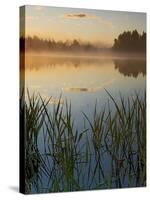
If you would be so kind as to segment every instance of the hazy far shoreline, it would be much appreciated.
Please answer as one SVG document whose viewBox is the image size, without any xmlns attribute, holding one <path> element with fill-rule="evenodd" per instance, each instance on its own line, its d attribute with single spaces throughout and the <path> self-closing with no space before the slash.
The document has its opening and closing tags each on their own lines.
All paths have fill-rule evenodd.
<svg viewBox="0 0 150 200">
<path fill-rule="evenodd" d="M 145 61 L 146 57 L 146 54 L 144 53 L 125 53 L 123 52 L 119 53 L 115 52 L 108 50 L 110 51 L 96 52 L 65 52 L 65 53 L 60 51 L 56 52 L 40 51 L 28 51 L 24 54 L 22 51 L 21 56 L 25 55 L 26 56 L 38 56 L 55 57 L 70 58 L 74 58 L 97 59 L 101 59 L 105 58 L 110 59 L 144 59 Z"/>
</svg>

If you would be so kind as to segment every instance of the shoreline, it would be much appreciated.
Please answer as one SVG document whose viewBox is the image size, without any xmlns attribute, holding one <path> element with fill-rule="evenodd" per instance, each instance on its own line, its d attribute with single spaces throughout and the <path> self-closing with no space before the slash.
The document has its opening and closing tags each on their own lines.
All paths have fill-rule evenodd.
<svg viewBox="0 0 150 200">
<path fill-rule="evenodd" d="M 142 60 L 146 60 L 146 54 L 140 53 L 133 53 L 129 54 L 125 53 L 119 53 L 119 54 L 115 52 L 105 52 L 99 53 L 101 52 L 96 53 L 86 52 L 77 52 L 73 53 L 68 52 L 62 53 L 64 52 L 56 52 L 38 51 L 27 51 L 29 52 L 25 53 L 22 52 L 20 56 L 26 56 L 24 57 L 32 56 L 36 57 L 37 56 L 57 58 L 66 58 L 83 59 L 125 59 Z"/>
</svg>

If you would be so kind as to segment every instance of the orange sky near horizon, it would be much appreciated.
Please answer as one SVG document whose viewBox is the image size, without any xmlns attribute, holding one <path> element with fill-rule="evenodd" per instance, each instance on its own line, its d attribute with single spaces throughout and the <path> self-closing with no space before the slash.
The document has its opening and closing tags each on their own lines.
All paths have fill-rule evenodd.
<svg viewBox="0 0 150 200">
<path fill-rule="evenodd" d="M 119 34 L 124 31 L 137 29 L 138 32 L 141 33 L 146 30 L 146 14 L 144 13 L 114 11 L 96 10 L 68 8 L 64 8 L 41 6 L 25 6 L 25 27 L 26 33 L 25 31 L 26 36 L 31 36 L 35 35 L 42 38 L 48 38 L 53 39 L 57 41 L 62 39 L 63 41 L 76 39 L 80 40 L 84 42 L 89 42 L 99 44 L 99 45 L 110 46 L 113 44 L 114 38 L 117 38 Z"/>
</svg>

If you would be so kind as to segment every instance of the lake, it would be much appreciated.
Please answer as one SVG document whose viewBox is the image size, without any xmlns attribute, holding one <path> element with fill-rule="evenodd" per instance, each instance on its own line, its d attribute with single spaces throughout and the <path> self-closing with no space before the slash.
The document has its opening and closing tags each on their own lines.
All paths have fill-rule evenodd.
<svg viewBox="0 0 150 200">
<path fill-rule="evenodd" d="M 145 92 L 146 86 L 146 63 L 145 59 L 139 59 L 137 58 L 131 59 L 116 58 L 118 59 L 85 56 L 79 57 L 73 57 L 55 56 L 53 57 L 45 55 L 27 55 L 25 63 L 25 85 L 29 90 L 32 95 L 33 92 L 38 93 L 44 98 L 48 98 L 52 96 L 50 104 L 58 103 L 58 100 L 61 94 L 61 103 L 64 103 L 66 99 L 71 102 L 74 117 L 78 119 L 81 111 L 90 114 L 94 107 L 96 101 L 98 102 L 99 108 L 105 106 L 107 102 L 108 98 L 108 94 L 106 93 L 105 89 L 109 91 L 111 95 L 117 99 L 121 93 L 122 96 L 126 97 L 134 95 L 134 91 L 141 93 Z"/>
<path fill-rule="evenodd" d="M 96 109 L 98 113 L 103 110 L 115 112 L 115 106 L 107 92 L 109 92 L 118 105 L 121 105 L 120 96 L 127 100 L 129 97 L 135 99 L 137 93 L 139 97 L 143 98 L 146 90 L 146 60 L 143 58 L 119 58 L 91 56 L 64 56 L 58 55 L 52 56 L 41 54 L 43 55 L 37 55 L 27 54 L 25 58 L 25 88 L 28 88 L 30 95 L 34 94 L 40 94 L 43 99 L 49 99 L 51 96 L 48 106 L 50 113 L 59 102 L 62 106 L 67 102 L 71 103 L 72 117 L 75 127 L 79 130 L 84 130 L 85 124 L 86 123 L 86 128 L 90 129 L 89 123 L 83 120 L 83 115 L 88 116 L 88 120 L 92 122 L 95 106 L 97 105 Z M 124 162 L 125 158 L 122 154 L 122 146 L 118 148 L 118 152 L 114 153 L 114 155 L 122 155 L 124 159 L 115 159 L 111 156 L 107 146 L 105 147 L 104 140 L 98 155 L 97 154 L 97 150 L 91 145 L 96 144 L 90 133 L 88 133 L 90 150 L 88 153 L 89 159 L 85 162 L 80 158 L 81 160 L 75 163 L 73 175 L 75 178 L 71 183 L 66 180 L 60 180 L 59 191 L 64 191 L 64 182 L 70 183 L 66 190 L 72 191 L 75 190 L 83 190 L 99 188 L 108 188 L 110 183 L 111 188 L 141 186 L 146 183 L 142 180 L 139 184 L 137 176 L 133 176 L 135 168 L 130 166 L 129 165 L 128 158 L 124 168 L 117 162 Z M 47 176 L 42 167 L 41 166 L 38 173 L 41 177 L 37 179 L 38 187 L 35 187 L 31 179 L 31 189 L 32 193 L 41 192 L 49 192 L 51 187 L 54 186 L 54 192 L 58 186 L 55 179 L 56 177 L 50 180 L 50 175 Z M 52 170 L 51 166 L 55 165 L 55 169 L 61 177 L 60 169 L 56 168 L 55 162 L 50 154 L 46 153 L 49 149 L 45 147 L 46 135 L 44 137 L 44 129 L 41 128 L 38 140 L 38 144 L 41 155 L 44 155 L 43 159 L 46 166 L 49 166 L 48 171 Z M 133 154 L 131 159 L 136 167 L 138 158 L 135 152 L 138 151 L 138 144 L 136 139 L 130 147 L 134 153 Z M 82 153 L 86 151 L 85 146 L 86 136 L 81 142 L 77 149 L 83 148 Z M 131 140 L 135 138 L 138 130 L 134 128 L 130 131 L 132 136 Z M 107 141 L 108 147 L 113 139 L 118 137 L 118 135 L 113 137 L 109 136 Z M 116 166 L 120 166 L 120 170 L 118 175 Z M 79 167 L 81 173 L 75 169 Z M 131 173 L 126 173 L 127 169 L 129 169 Z M 80 180 L 76 180 L 76 176 Z M 42 185 L 39 190 L 40 183 Z M 113 177 L 111 180 L 109 176 Z M 108 107 L 108 100 L 109 102 L 109 108 Z M 101 159 L 101 165 L 99 162 Z"/>
</svg>

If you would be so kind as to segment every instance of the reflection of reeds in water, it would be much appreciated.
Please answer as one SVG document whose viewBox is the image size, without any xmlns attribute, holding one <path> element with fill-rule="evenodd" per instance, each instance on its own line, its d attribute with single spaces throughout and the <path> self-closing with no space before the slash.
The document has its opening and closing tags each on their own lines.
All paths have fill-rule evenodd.
<svg viewBox="0 0 150 200">
<path fill-rule="evenodd" d="M 105 188 L 115 188 L 139 186 L 145 186 L 146 182 L 146 100 L 145 96 L 141 98 L 137 93 L 133 99 L 132 97 L 126 100 L 120 95 L 120 100 L 121 104 L 118 105 L 114 98 L 108 93 L 108 95 L 115 107 L 115 112 L 112 113 L 109 102 L 107 112 L 105 108 L 99 112 L 97 103 L 95 106 L 95 110 L 91 121 L 85 112 L 83 115 L 84 130 L 80 131 L 75 126 L 72 117 L 71 104 L 66 103 L 62 105 L 60 101 L 58 103 L 53 105 L 53 111 L 49 109 L 48 104 L 51 98 L 46 101 L 40 95 L 38 96 L 33 95 L 31 98 L 28 92 L 28 98 L 29 102 L 22 104 L 25 108 L 26 127 L 25 132 L 25 182 L 26 184 L 25 193 L 40 192 L 49 192 L 68 191 L 92 189 Z M 41 150 L 38 143 L 43 137 L 44 150 Z"/>
</svg>

